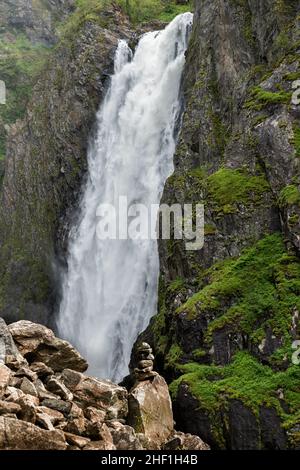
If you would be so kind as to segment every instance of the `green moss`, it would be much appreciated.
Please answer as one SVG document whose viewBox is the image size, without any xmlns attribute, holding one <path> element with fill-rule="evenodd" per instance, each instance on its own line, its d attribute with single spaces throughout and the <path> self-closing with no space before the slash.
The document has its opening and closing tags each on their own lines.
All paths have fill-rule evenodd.
<svg viewBox="0 0 300 470">
<path fill-rule="evenodd" d="M 165 363 L 166 367 L 172 367 L 173 369 L 178 367 L 178 364 L 183 353 L 182 350 L 178 344 L 173 344 L 169 350 L 165 358 Z"/>
<path fill-rule="evenodd" d="M 267 328 L 271 328 L 274 334 L 282 339 L 283 343 L 290 340 L 290 331 L 291 317 L 295 308 L 300 308 L 300 264 L 298 258 L 287 254 L 280 234 L 273 234 L 259 241 L 254 247 L 246 250 L 239 258 L 226 260 L 216 264 L 205 272 L 203 277 L 209 283 L 177 310 L 177 313 L 186 312 L 188 319 L 192 320 L 201 315 L 213 314 L 216 318 L 209 323 L 205 336 L 206 343 L 210 345 L 215 331 L 222 329 L 225 325 L 230 326 L 231 331 L 237 331 L 248 336 L 253 342 L 258 344 L 264 335 Z"/>
<path fill-rule="evenodd" d="M 295 153 L 296 157 L 300 157 L 300 127 L 294 126 L 293 133 L 294 131 L 294 137 L 292 142 L 295 148 Z"/>
<path fill-rule="evenodd" d="M 225 367 L 217 366 L 208 366 L 192 363 L 181 366 L 184 374 L 170 385 L 171 394 L 175 399 L 179 385 L 183 382 L 188 384 L 192 393 L 199 400 L 199 408 L 203 409 L 214 416 L 223 409 L 230 398 L 239 399 L 258 416 L 260 406 L 274 407 L 288 428 L 300 419 L 300 394 L 299 390 L 300 370 L 299 366 L 292 366 L 283 372 L 274 372 L 270 367 L 263 365 L 247 352 L 238 352 L 234 358 L 233 362 Z M 280 388 L 283 393 L 286 401 L 290 408 L 289 413 L 284 412 L 281 406 L 278 394 Z"/>
<path fill-rule="evenodd" d="M 189 1 L 186 5 L 178 5 L 175 0 L 117 0 L 117 2 L 128 16 L 133 24 L 137 24 L 157 19 L 164 22 L 169 22 L 178 15 L 185 12 L 193 10 L 193 0 Z"/>
<path fill-rule="evenodd" d="M 213 235 L 215 234 L 217 230 L 215 226 L 210 224 L 205 224 L 204 229 L 204 235 L 207 236 Z"/>
<path fill-rule="evenodd" d="M 282 189 L 280 193 L 279 200 L 281 206 L 288 205 L 299 205 L 300 203 L 300 194 L 299 190 L 297 186 L 292 184 L 293 185 L 289 185 Z"/>
<path fill-rule="evenodd" d="M 177 278 L 168 285 L 168 291 L 171 292 L 175 292 L 180 291 L 183 287 L 184 289 L 185 281 L 185 280 L 181 278 Z"/>
<path fill-rule="evenodd" d="M 7 90 L 6 105 L 0 105 L 0 122 L 10 125 L 18 119 L 22 118 L 24 114 L 28 100 L 31 96 L 33 86 L 39 76 L 42 69 L 46 62 L 50 52 L 48 48 L 41 44 L 33 44 L 22 34 L 18 34 L 14 42 L 8 41 L 5 36 L 0 36 L 0 60 L 1 80 L 5 81 Z M 0 158 L 4 157 L 6 150 L 6 134 L 3 127 L 0 127 Z"/>
<path fill-rule="evenodd" d="M 270 190 L 268 183 L 263 176 L 251 176 L 239 170 L 233 170 L 224 168 L 219 170 L 215 173 L 208 177 L 208 197 L 217 207 L 220 212 L 229 213 L 236 211 L 236 204 L 241 203 L 247 204 L 250 202 L 259 203 L 262 199 L 264 193 Z"/>
<path fill-rule="evenodd" d="M 275 92 L 267 91 L 258 86 L 252 89 L 250 95 L 250 99 L 245 103 L 245 107 L 249 109 L 260 110 L 265 106 L 272 104 L 289 104 L 291 100 L 292 94 L 293 93 L 282 91 Z"/>
</svg>

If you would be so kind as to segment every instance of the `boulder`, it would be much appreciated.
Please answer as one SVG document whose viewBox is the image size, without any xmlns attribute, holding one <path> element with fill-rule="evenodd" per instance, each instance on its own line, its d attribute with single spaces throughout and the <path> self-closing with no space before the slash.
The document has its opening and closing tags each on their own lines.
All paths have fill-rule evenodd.
<svg viewBox="0 0 300 470">
<path fill-rule="evenodd" d="M 197 436 L 189 434 L 185 434 L 181 432 L 175 431 L 169 441 L 163 446 L 163 450 L 172 450 L 170 451 L 177 450 L 200 450 L 198 451 L 206 450 L 210 450 L 210 448 L 207 444 L 203 442 L 201 438 Z"/>
<path fill-rule="evenodd" d="M 10 367 L 17 368 L 23 365 L 27 365 L 27 361 L 23 357 L 18 350 L 15 344 L 12 336 L 9 329 L 4 320 L 0 317 L 0 365 L 4 364 Z"/>
<path fill-rule="evenodd" d="M 127 425 L 124 425 L 116 421 L 110 424 L 110 432 L 113 440 L 113 444 L 115 445 L 117 450 L 142 450 L 143 447 L 133 428 Z"/>
<path fill-rule="evenodd" d="M 94 441 L 87 444 L 83 449 L 83 450 L 87 450 L 89 451 L 93 450 L 97 451 L 102 450 L 116 450 L 116 449 L 113 443 L 102 441 L 104 440 L 99 440 L 101 441 Z"/>
<path fill-rule="evenodd" d="M 20 412 L 21 411 L 21 407 L 19 404 L 11 402 L 3 401 L 5 400 L 0 400 L 0 415 L 7 414 L 16 414 Z"/>
<path fill-rule="evenodd" d="M 172 408 L 171 401 L 167 384 L 161 376 L 157 375 L 152 379 L 137 383 L 130 392 L 128 401 L 129 405 L 128 424 L 134 428 L 137 433 L 142 433 L 152 441 L 162 444 L 169 438 L 174 428 Z"/>
<path fill-rule="evenodd" d="M 127 390 L 107 380 L 102 380 L 87 376 L 69 369 L 65 369 L 61 375 L 61 379 L 65 385 L 73 394 L 75 399 L 81 403 L 83 407 L 91 407 L 99 408 L 106 411 L 108 420 L 110 418 L 125 418 L 128 411 L 127 395 Z"/>
<path fill-rule="evenodd" d="M 34 362 L 30 365 L 30 369 L 34 372 L 36 373 L 39 378 L 44 378 L 50 375 L 53 375 L 54 373 L 53 369 L 41 362 Z"/>
<path fill-rule="evenodd" d="M 22 320 L 9 325 L 9 330 L 20 352 L 32 362 L 41 362 L 55 371 L 59 372 L 66 368 L 70 368 L 77 371 L 83 372 L 87 369 L 88 365 L 83 357 L 79 353 L 69 342 L 55 337 L 53 331 L 43 325 L 37 324 L 26 320 Z"/>
<path fill-rule="evenodd" d="M 93 407 L 89 407 L 84 410 L 84 414 L 85 416 L 91 423 L 96 424 L 102 425 L 105 420 L 106 414 L 106 412 L 102 410 L 97 409 Z"/>
<path fill-rule="evenodd" d="M 60 412 L 65 416 L 68 415 L 72 407 L 72 404 L 63 400 L 59 399 L 44 399 L 41 404 L 46 407 Z"/>
<path fill-rule="evenodd" d="M 0 399 L 4 394 L 9 384 L 11 375 L 11 372 L 9 368 L 2 364 L 1 366 L 0 364 Z"/>
<path fill-rule="evenodd" d="M 73 395 L 67 388 L 59 379 L 54 376 L 52 376 L 46 381 L 46 386 L 49 391 L 54 393 L 59 396 L 64 400 L 72 401 L 73 399 Z"/>
<path fill-rule="evenodd" d="M 85 437 L 80 436 L 66 432 L 64 433 L 66 441 L 69 445 L 78 447 L 80 449 L 86 446 L 90 441 L 90 439 Z"/>
<path fill-rule="evenodd" d="M 67 446 L 63 432 L 58 430 L 54 430 L 50 431 L 42 429 L 30 423 L 15 419 L 3 417 L 0 417 L 0 449 L 11 450 L 65 450 Z"/>
<path fill-rule="evenodd" d="M 42 427 L 47 430 L 54 430 L 54 427 L 50 418 L 48 414 L 42 413 L 37 413 L 36 416 L 36 423 L 40 425 Z"/>
<path fill-rule="evenodd" d="M 22 380 L 20 387 L 21 390 L 26 394 L 31 395 L 35 397 L 38 397 L 38 393 L 33 383 L 26 377 L 25 376 Z"/>
<path fill-rule="evenodd" d="M 41 414 L 48 415 L 49 418 L 52 424 L 55 426 L 59 423 L 63 421 L 64 421 L 64 415 L 60 412 L 56 410 L 44 406 L 40 406 L 37 408 L 37 412 Z"/>
</svg>

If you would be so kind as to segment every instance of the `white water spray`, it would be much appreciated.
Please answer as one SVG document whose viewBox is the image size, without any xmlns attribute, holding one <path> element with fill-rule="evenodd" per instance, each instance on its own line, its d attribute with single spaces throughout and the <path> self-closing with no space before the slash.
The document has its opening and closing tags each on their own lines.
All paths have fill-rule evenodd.
<svg viewBox="0 0 300 470">
<path fill-rule="evenodd" d="M 159 271 L 157 244 L 155 240 L 99 240 L 96 233 L 97 219 L 96 212 L 100 203 L 109 203 L 118 208 L 119 196 L 127 196 L 128 205 L 140 203 L 148 206 L 159 203 L 166 179 L 172 173 L 175 144 L 175 128 L 180 110 L 179 90 L 190 28 L 192 23 L 192 14 L 186 13 L 179 16 L 162 31 L 147 33 L 141 39 L 133 58 L 130 49 L 124 41 L 120 41 L 115 58 L 115 71 L 106 97 L 97 115 L 97 135 L 88 153 L 88 180 L 80 208 L 80 221 L 70 238 L 68 268 L 63 281 L 63 294 L 58 321 L 58 327 L 61 335 L 72 342 L 87 359 L 90 365 L 90 372 L 98 376 L 118 381 L 127 373 L 132 345 L 140 332 L 146 327 L 157 308 L 157 287 Z"/>
</svg>

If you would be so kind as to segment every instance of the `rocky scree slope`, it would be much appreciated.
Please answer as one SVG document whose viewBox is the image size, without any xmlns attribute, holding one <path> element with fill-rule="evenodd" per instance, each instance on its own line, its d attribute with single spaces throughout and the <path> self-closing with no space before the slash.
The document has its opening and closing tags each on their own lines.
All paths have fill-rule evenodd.
<svg viewBox="0 0 300 470">
<path fill-rule="evenodd" d="M 158 369 L 170 380 L 177 422 L 181 429 L 199 435 L 216 449 L 276 449 L 299 448 L 300 367 L 291 362 L 293 340 L 299 339 L 300 277 L 300 200 L 299 159 L 300 107 L 296 91 L 300 77 L 300 2 L 279 0 L 197 0 L 193 30 L 183 81 L 185 108 L 182 127 L 174 159 L 175 171 L 166 184 L 162 201 L 169 204 L 193 202 L 205 204 L 205 244 L 200 252 L 186 252 L 183 242 L 177 240 L 159 241 L 161 269 L 159 292 L 159 312 L 141 337 L 154 346 Z"/>
<path fill-rule="evenodd" d="M 55 337 L 54 333 L 44 326 L 27 321 L 20 321 L 7 326 L 0 317 L 0 343 L 1 347 L 0 368 L 0 450 L 116 450 L 175 449 L 208 450 L 208 446 L 198 437 L 174 431 L 171 402 L 167 385 L 163 378 L 154 372 L 138 379 L 129 391 L 119 385 L 82 374 L 88 367 L 86 362 L 74 348 L 67 342 Z"/>
</svg>

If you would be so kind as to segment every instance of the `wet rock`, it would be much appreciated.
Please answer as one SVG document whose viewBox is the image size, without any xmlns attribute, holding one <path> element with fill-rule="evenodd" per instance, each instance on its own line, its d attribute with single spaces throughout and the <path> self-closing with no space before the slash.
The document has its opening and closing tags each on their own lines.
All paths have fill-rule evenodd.
<svg viewBox="0 0 300 470">
<path fill-rule="evenodd" d="M 147 380 L 136 384 L 131 391 L 128 399 L 129 405 L 128 424 L 134 428 L 137 433 L 142 433 L 151 440 L 155 441 L 158 443 L 163 443 L 167 440 L 174 428 L 172 408 L 168 387 L 164 379 L 157 374 L 153 379 Z"/>
<path fill-rule="evenodd" d="M 0 417 L 0 449 L 11 450 L 66 450 L 66 444 L 64 436 L 62 432 L 58 430 L 46 431 L 30 423 L 14 419 Z"/>
</svg>

